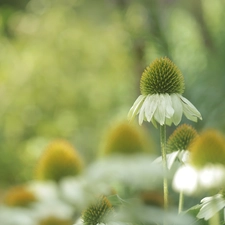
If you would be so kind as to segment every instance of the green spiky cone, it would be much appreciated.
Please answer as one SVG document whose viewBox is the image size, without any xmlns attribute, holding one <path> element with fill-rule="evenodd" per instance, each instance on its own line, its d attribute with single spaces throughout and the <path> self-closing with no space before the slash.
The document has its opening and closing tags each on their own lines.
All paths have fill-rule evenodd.
<svg viewBox="0 0 225 225">
<path fill-rule="evenodd" d="M 85 225 L 96 225 L 101 223 L 105 223 L 105 217 L 110 213 L 108 212 L 112 211 L 112 206 L 108 199 L 104 196 L 101 196 L 97 201 L 97 202 L 91 205 L 83 212 L 82 217 L 84 224 Z"/>
<path fill-rule="evenodd" d="M 19 186 L 15 186 L 9 189 L 6 193 L 3 199 L 4 204 L 11 207 L 25 207 L 29 206 L 29 205 L 37 200 L 35 196 L 31 191 L 26 188 L 26 186 L 21 185 Z"/>
<path fill-rule="evenodd" d="M 67 176 L 73 176 L 77 175 L 82 171 L 83 165 L 81 158 L 78 153 L 67 141 L 61 140 L 57 140 L 51 143 L 50 143 L 44 151 L 37 165 L 36 170 L 36 175 L 37 179 L 44 180 L 53 180 L 57 182 L 61 179 Z"/>
<path fill-rule="evenodd" d="M 225 166 L 225 140 L 224 135 L 223 135 L 219 132 L 215 130 L 211 129 L 212 130 L 207 130 L 202 133 L 193 143 L 190 148 L 191 155 L 190 156 L 190 162 L 196 167 L 202 168 L 208 164 L 221 164 Z"/>
<path fill-rule="evenodd" d="M 109 130 L 104 141 L 103 145 L 101 149 L 101 154 L 103 155 L 124 154 L 147 153 L 153 153 L 154 151 L 154 146 L 153 141 L 150 140 L 147 136 L 144 129 L 137 126 L 128 122 L 120 122 L 110 129 Z"/>
<path fill-rule="evenodd" d="M 180 125 L 172 134 L 169 138 L 167 144 L 167 152 L 169 153 L 180 150 L 189 150 L 190 145 L 192 144 L 194 140 L 198 137 L 197 131 L 191 126 L 186 124 L 182 124 L 184 125 Z"/>
<path fill-rule="evenodd" d="M 142 95 L 163 94 L 170 94 L 168 95 L 175 93 L 182 94 L 184 91 L 184 80 L 183 76 L 181 72 L 178 68 L 171 60 L 166 57 L 158 59 L 157 59 L 152 62 L 144 71 L 141 78 L 140 84 L 140 88 Z"/>
</svg>

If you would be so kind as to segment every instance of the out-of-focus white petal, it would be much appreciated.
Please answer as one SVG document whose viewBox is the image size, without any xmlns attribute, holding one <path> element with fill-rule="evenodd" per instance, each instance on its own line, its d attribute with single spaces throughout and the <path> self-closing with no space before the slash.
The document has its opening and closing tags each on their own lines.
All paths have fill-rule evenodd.
<svg viewBox="0 0 225 225">
<path fill-rule="evenodd" d="M 200 119 L 201 121 L 202 119 L 201 115 L 200 113 L 190 101 L 183 97 L 184 96 L 179 95 L 182 101 L 181 100 L 183 107 L 184 113 L 190 116 L 190 118 L 195 117 Z"/>
<path fill-rule="evenodd" d="M 72 225 L 84 225 L 84 222 L 82 218 L 80 218 L 82 217 L 78 218 L 76 222 L 74 222 L 76 223 Z"/>
<path fill-rule="evenodd" d="M 167 154 L 167 165 L 168 169 L 172 169 L 171 168 L 179 153 L 179 151 L 177 151 Z"/>
<path fill-rule="evenodd" d="M 173 121 L 176 126 L 180 123 L 182 117 L 183 111 L 182 103 L 181 102 L 180 98 L 178 94 L 172 94 L 171 93 L 170 98 L 171 96 L 172 106 L 174 110 Z"/>
<path fill-rule="evenodd" d="M 222 195 L 221 194 L 217 194 L 217 195 L 211 197 L 207 197 L 201 200 L 201 204 L 202 206 L 198 214 L 197 213 L 197 218 L 202 219 L 208 220 L 212 217 L 218 212 L 225 207 L 225 200 L 224 200 Z"/>
<path fill-rule="evenodd" d="M 199 176 L 200 185 L 204 188 L 207 189 L 213 189 L 224 185 L 225 181 L 225 170 L 224 166 L 220 165 L 209 165 L 205 167 L 200 171 Z"/>
<path fill-rule="evenodd" d="M 175 174 L 173 181 L 173 188 L 177 191 L 183 191 L 185 194 L 190 195 L 197 191 L 198 187 L 198 171 L 195 170 L 192 166 L 188 165 L 184 165 L 180 167 Z"/>
<path fill-rule="evenodd" d="M 186 163 L 188 161 L 190 153 L 188 150 L 181 150 L 178 156 L 179 160 L 184 163 Z"/>
<path fill-rule="evenodd" d="M 132 120 L 134 116 L 138 114 L 142 105 L 143 102 L 146 96 L 140 95 L 136 100 L 130 110 L 129 109 L 128 118 L 130 120 Z"/>
<path fill-rule="evenodd" d="M 179 151 L 174 151 L 176 152 L 169 153 L 166 155 L 167 161 L 167 165 L 168 169 L 172 169 L 171 168 L 179 153 Z M 155 163 L 162 163 L 162 156 L 161 156 L 157 158 L 152 162 Z"/>
</svg>

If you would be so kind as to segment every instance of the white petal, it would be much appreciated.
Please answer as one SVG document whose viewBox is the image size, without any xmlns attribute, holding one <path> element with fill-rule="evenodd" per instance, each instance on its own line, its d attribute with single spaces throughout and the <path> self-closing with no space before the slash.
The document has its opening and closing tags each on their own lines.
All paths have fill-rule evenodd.
<svg viewBox="0 0 225 225">
<path fill-rule="evenodd" d="M 140 95 L 136 100 L 130 110 L 129 109 L 128 118 L 130 120 L 132 120 L 135 115 L 138 114 L 144 100 L 146 96 Z"/>
<path fill-rule="evenodd" d="M 184 165 L 179 168 L 175 174 L 173 181 L 173 188 L 178 191 L 183 191 L 185 194 L 190 195 L 197 191 L 198 187 L 198 171 L 196 171 L 193 167 L 188 165 Z"/>
<path fill-rule="evenodd" d="M 158 163 L 156 164 L 161 163 L 162 163 L 162 156 L 160 156 L 156 158 L 152 163 Z"/>
<path fill-rule="evenodd" d="M 171 118 L 166 118 L 166 123 L 165 121 L 166 125 L 171 126 L 173 122 L 173 119 Z"/>
<path fill-rule="evenodd" d="M 190 154 L 191 153 L 187 150 L 181 150 L 178 157 L 179 158 L 181 162 L 186 163 L 188 161 Z"/>
<path fill-rule="evenodd" d="M 173 121 L 176 126 L 180 123 L 182 116 L 183 112 L 183 108 L 181 100 L 178 94 L 171 94 L 172 106 L 174 110 Z"/>
<path fill-rule="evenodd" d="M 158 95 L 148 95 L 148 104 L 146 106 L 146 111 L 145 115 L 147 119 L 148 122 L 150 122 L 155 112 L 157 107 L 157 103 Z"/>
<path fill-rule="evenodd" d="M 183 107 L 183 109 L 186 117 L 187 115 L 191 118 L 196 117 L 197 120 L 197 118 L 202 119 L 200 112 L 198 111 L 192 103 L 185 98 L 183 96 L 179 95 L 182 101 L 181 100 Z"/>
<path fill-rule="evenodd" d="M 167 154 L 167 163 L 168 169 L 171 169 L 172 166 L 179 153 L 179 151 L 177 151 Z"/>
<path fill-rule="evenodd" d="M 220 193 L 216 195 L 211 197 L 207 197 L 201 200 L 202 206 L 198 214 L 197 213 L 197 218 L 201 219 L 204 218 L 206 220 L 210 219 L 212 217 L 223 208 L 225 207 L 225 201 Z"/>
<path fill-rule="evenodd" d="M 203 188 L 209 189 L 213 189 L 218 187 L 223 186 L 223 185 L 225 181 L 225 170 L 224 166 L 220 165 L 210 165 L 206 166 L 201 170 L 199 178 L 200 179 L 200 183 Z"/>
<path fill-rule="evenodd" d="M 155 120 L 161 125 L 165 124 L 166 107 L 166 103 L 165 100 L 164 95 L 160 94 L 161 95 L 158 95 L 157 103 L 157 107 L 154 115 Z"/>
<path fill-rule="evenodd" d="M 173 110 L 171 98 L 169 94 L 165 94 L 164 96 L 166 104 L 166 116 L 167 118 L 171 118 L 172 117 L 174 113 L 174 108 Z"/>
<path fill-rule="evenodd" d="M 145 117 L 145 114 L 146 106 L 148 106 L 148 98 L 145 98 L 145 99 L 140 109 L 139 116 L 139 125 L 141 125 L 142 124 Z"/>
<path fill-rule="evenodd" d="M 159 128 L 157 126 L 157 123 L 155 119 L 154 120 L 154 116 L 151 121 L 155 128 Z"/>
</svg>

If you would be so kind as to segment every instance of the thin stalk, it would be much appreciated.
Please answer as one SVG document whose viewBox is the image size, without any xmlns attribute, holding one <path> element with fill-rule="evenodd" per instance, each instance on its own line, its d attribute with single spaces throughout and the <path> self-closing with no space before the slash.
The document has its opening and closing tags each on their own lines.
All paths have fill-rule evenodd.
<svg viewBox="0 0 225 225">
<path fill-rule="evenodd" d="M 220 221 L 219 214 L 218 211 L 214 216 L 209 219 L 209 225 L 220 225 Z"/>
<path fill-rule="evenodd" d="M 180 191 L 179 200 L 179 204 L 178 213 L 181 213 L 183 209 L 184 196 L 182 191 Z"/>
<path fill-rule="evenodd" d="M 161 152 L 162 156 L 163 170 L 164 174 L 163 183 L 164 201 L 164 209 L 167 210 L 168 208 L 168 189 L 167 172 L 167 166 L 166 149 L 166 125 L 161 125 L 160 128 L 160 136 Z"/>
</svg>

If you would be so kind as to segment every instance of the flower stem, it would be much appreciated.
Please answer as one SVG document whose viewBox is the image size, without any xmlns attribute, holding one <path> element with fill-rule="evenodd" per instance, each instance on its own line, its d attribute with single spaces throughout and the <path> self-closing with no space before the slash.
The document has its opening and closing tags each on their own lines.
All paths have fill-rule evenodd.
<svg viewBox="0 0 225 225">
<path fill-rule="evenodd" d="M 209 220 L 209 225 L 220 225 L 220 220 L 218 211 L 216 214 L 212 216 Z"/>
<path fill-rule="evenodd" d="M 179 204 L 178 213 L 181 213 L 183 209 L 183 205 L 184 199 L 183 191 L 180 191 L 179 200 Z"/>
<path fill-rule="evenodd" d="M 161 151 L 162 157 L 163 169 L 164 175 L 163 184 L 164 200 L 164 209 L 167 210 L 168 208 L 168 189 L 167 172 L 167 166 L 166 149 L 166 125 L 161 125 L 160 128 L 160 137 Z"/>
</svg>

